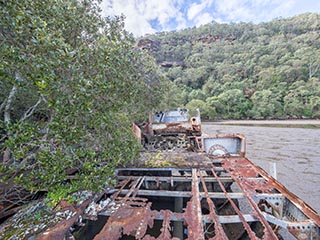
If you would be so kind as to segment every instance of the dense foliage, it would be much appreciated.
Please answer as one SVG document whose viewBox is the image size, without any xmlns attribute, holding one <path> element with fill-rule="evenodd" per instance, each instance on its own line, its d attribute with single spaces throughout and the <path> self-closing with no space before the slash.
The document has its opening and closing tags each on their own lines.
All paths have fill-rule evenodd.
<svg viewBox="0 0 320 240">
<path fill-rule="evenodd" d="M 270 22 L 256 24 L 250 23 L 224 24 L 212 23 L 200 27 L 174 32 L 161 33 L 146 36 L 138 43 L 151 51 L 174 86 L 170 96 L 174 96 L 172 105 L 201 105 L 202 111 L 206 112 L 204 117 L 211 118 L 207 113 L 215 110 L 215 118 L 232 118 L 237 119 L 252 118 L 256 119 L 269 118 L 320 118 L 320 14 L 304 14 L 292 18 L 275 20 Z"/>
<path fill-rule="evenodd" d="M 122 17 L 101 18 L 98 0 L 28 0 L 0 1 L 0 80 L 0 168 L 1 204 L 11 201 L 18 202 L 29 192 L 46 191 L 54 203 L 69 193 L 81 189 L 97 190 L 111 182 L 115 166 L 125 164 L 136 156 L 138 146 L 131 130 L 132 119 L 144 119 L 150 109 L 178 107 L 184 105 L 189 108 L 201 108 L 203 118 L 255 118 L 320 117 L 320 14 L 307 14 L 288 19 L 282 19 L 256 25 L 251 23 L 227 24 L 212 23 L 196 28 L 176 32 L 160 33 L 140 39 L 138 47 L 134 47 L 136 40 L 124 30 Z M 138 49 L 147 47 L 153 56 Z M 155 60 L 163 67 L 160 72 Z"/>
<path fill-rule="evenodd" d="M 162 89 L 165 85 L 154 59 L 134 47 L 135 39 L 123 29 L 123 17 L 101 18 L 98 0 L 18 0 L 16 1 L 0 1 L 0 53 L 1 57 L 0 66 L 0 114 L 1 120 L 0 132 L 1 204 L 8 200 L 18 202 L 25 195 L 25 191 L 48 191 L 52 200 L 57 201 L 71 192 L 81 189 L 97 190 L 111 182 L 114 167 L 132 160 L 137 152 L 138 147 L 131 130 L 131 122 L 133 118 L 138 118 L 160 102 Z"/>
</svg>

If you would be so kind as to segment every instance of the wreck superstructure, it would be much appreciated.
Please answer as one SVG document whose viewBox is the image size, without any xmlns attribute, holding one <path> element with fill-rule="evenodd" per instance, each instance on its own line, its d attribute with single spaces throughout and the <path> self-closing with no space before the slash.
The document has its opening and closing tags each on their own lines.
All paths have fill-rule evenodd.
<svg viewBox="0 0 320 240">
<path fill-rule="evenodd" d="M 187 117 L 181 121 L 171 121 L 157 122 L 152 117 L 148 124 L 142 125 L 133 124 L 134 132 L 146 149 L 137 160 L 127 167 L 117 169 L 118 187 L 109 191 L 108 198 L 111 202 L 99 213 L 107 218 L 106 224 L 99 230 L 94 239 L 320 239 L 320 219 L 319 214 L 262 169 L 246 158 L 245 137 L 240 134 L 206 136 L 185 131 L 186 128 L 181 128 L 182 122 L 187 123 Z M 168 147 L 168 143 L 156 144 L 146 144 L 146 137 L 157 135 L 164 142 L 168 140 L 172 145 L 171 137 L 180 137 L 182 132 L 189 145 L 187 147 L 175 146 Z M 157 133 L 157 124 L 162 124 L 161 131 Z M 175 109 L 173 115 L 180 114 Z M 201 131 L 200 123 L 196 129 Z"/>
<path fill-rule="evenodd" d="M 141 141 L 142 145 L 149 150 L 167 150 L 181 148 L 194 147 L 195 143 L 195 136 L 201 136 L 201 124 L 200 113 L 198 109 L 195 110 L 195 115 L 191 116 L 188 109 L 182 109 L 178 108 L 173 110 L 155 112 L 149 114 L 149 119 L 147 123 L 139 124 L 133 124 L 133 129 L 137 138 Z"/>
</svg>

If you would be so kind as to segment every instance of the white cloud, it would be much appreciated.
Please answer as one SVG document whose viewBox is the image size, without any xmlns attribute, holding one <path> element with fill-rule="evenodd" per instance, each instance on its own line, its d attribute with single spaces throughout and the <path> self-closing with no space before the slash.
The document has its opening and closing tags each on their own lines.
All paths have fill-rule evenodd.
<svg viewBox="0 0 320 240">
<path fill-rule="evenodd" d="M 221 23 L 236 22 L 244 21 L 245 22 L 253 22 L 257 23 L 263 21 L 269 21 L 278 17 L 288 17 L 307 12 L 320 12 L 320 0 L 226 0 L 136 0 L 102 0 L 102 4 L 103 14 L 107 16 L 111 16 L 123 14 L 126 16 L 125 23 L 125 28 L 136 36 L 140 36 L 149 33 L 153 33 L 157 31 L 179 30 L 187 27 L 198 26 L 208 23 L 214 20 Z"/>
<path fill-rule="evenodd" d="M 126 16 L 125 23 L 125 28 L 132 33 L 137 36 L 143 35 L 147 33 L 153 33 L 157 30 L 152 27 L 150 20 L 157 20 L 162 29 L 166 29 L 170 23 L 171 20 L 179 15 L 179 9 L 175 5 L 178 1 L 170 0 L 164 0 L 160 1 L 156 0 L 103 0 L 101 5 L 104 15 L 108 16 L 124 14 Z M 181 26 L 184 26 L 183 16 L 179 16 L 179 22 Z"/>
<path fill-rule="evenodd" d="M 269 21 L 280 16 L 285 17 L 292 15 L 291 13 L 298 0 L 285 0 L 287 1 L 279 0 L 254 0 L 250 1 L 240 0 L 230 0 L 226 1 L 222 0 L 217 0 L 216 3 L 217 12 L 219 12 L 224 20 L 227 22 L 233 21 L 236 22 L 242 21 L 247 22 L 253 22 L 257 23 L 263 21 Z"/>
<path fill-rule="evenodd" d="M 202 0 L 199 4 L 197 3 L 192 3 L 188 11 L 187 15 L 189 20 L 192 20 L 199 14 L 204 10 L 211 5 L 213 1 L 211 0 Z"/>
<path fill-rule="evenodd" d="M 107 16 L 121 15 L 122 14 L 126 16 L 125 23 L 125 27 L 128 31 L 132 32 L 136 35 L 141 35 L 145 31 L 152 33 L 154 31 L 151 26 L 147 19 L 143 17 L 144 16 L 139 13 L 139 7 L 142 7 L 140 6 L 135 6 L 134 2 L 130 1 L 120 1 L 106 0 L 102 2 L 101 6 L 103 10 L 103 14 Z M 139 21 L 139 25 L 134 24 Z"/>
<path fill-rule="evenodd" d="M 208 13 L 203 13 L 205 14 L 198 15 L 195 20 L 196 24 L 197 27 L 211 22 L 213 21 L 213 19 L 212 15 L 211 15 Z"/>
<path fill-rule="evenodd" d="M 195 18 L 204 8 L 205 10 L 206 5 L 202 3 L 198 4 L 197 3 L 193 3 L 189 9 L 188 10 L 188 19 L 191 20 Z"/>
<path fill-rule="evenodd" d="M 222 0 L 218 0 L 217 2 L 216 0 L 216 11 L 226 19 L 226 21 L 232 21 L 236 22 L 237 20 L 241 19 L 241 21 L 251 21 L 254 16 L 250 13 L 250 11 L 246 6 L 245 1 L 231 0 L 226 1 Z"/>
<path fill-rule="evenodd" d="M 184 29 L 188 27 L 187 24 L 187 22 L 185 18 L 181 12 L 177 14 L 179 15 L 176 17 L 177 25 L 176 29 L 179 30 Z"/>
</svg>

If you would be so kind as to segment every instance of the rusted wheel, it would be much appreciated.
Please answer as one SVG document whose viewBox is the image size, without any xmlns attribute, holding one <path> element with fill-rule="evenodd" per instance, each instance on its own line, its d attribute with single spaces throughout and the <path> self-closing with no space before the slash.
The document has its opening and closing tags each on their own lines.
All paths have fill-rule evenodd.
<svg viewBox="0 0 320 240">
<path fill-rule="evenodd" d="M 218 144 L 214 144 L 216 145 L 211 146 L 208 152 L 208 155 L 213 156 L 221 156 L 230 155 L 228 151 L 224 146 Z"/>
</svg>

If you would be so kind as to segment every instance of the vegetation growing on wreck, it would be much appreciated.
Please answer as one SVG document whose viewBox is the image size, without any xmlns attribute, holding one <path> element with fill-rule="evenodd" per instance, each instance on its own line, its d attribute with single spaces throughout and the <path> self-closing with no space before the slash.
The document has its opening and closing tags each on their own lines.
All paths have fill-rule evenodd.
<svg viewBox="0 0 320 240">
<path fill-rule="evenodd" d="M 62 199 L 67 199 L 71 202 L 78 201 L 71 193 L 85 189 L 98 191 L 107 184 L 112 184 L 115 165 L 124 165 L 136 156 L 139 147 L 131 132 L 131 123 L 133 119 L 144 118 L 147 111 L 157 106 L 164 96 L 166 107 L 175 104 L 185 104 L 189 107 L 201 107 L 204 117 L 211 119 L 215 117 L 214 113 L 229 117 L 244 117 L 249 107 L 260 112 L 246 101 L 247 96 L 242 96 L 241 90 L 252 96 L 251 100 L 262 104 L 264 99 L 270 105 L 280 106 L 270 91 L 259 88 L 253 93 L 250 88 L 256 85 L 255 79 L 266 81 L 260 87 L 268 86 L 268 74 L 273 68 L 253 78 L 243 79 L 242 71 L 232 68 L 228 74 L 218 75 L 212 80 L 210 68 L 200 67 L 198 60 L 203 58 L 200 45 L 193 48 L 200 58 L 189 58 L 186 73 L 182 66 L 166 71 L 167 76 L 174 84 L 168 83 L 159 70 L 152 56 L 135 48 L 135 39 L 123 29 L 123 17 L 105 18 L 100 17 L 99 0 L 44 1 L 43 0 L 0 1 L 0 52 L 2 58 L 0 64 L 0 200 L 0 218 L 4 217 L 7 209 L 12 210 L 43 192 L 47 193 L 49 200 L 48 212 Z M 290 109 L 298 115 L 318 116 L 319 102 L 319 82 L 318 62 L 309 54 L 310 58 L 302 58 L 303 73 L 309 65 L 309 78 L 286 79 L 283 84 L 290 93 L 286 109 Z M 150 158 L 148 164 L 153 167 L 164 167 L 182 163 L 179 157 L 170 160 L 160 154 L 154 159 Z M 23 223 L 32 227 L 31 220 L 38 224 L 37 219 L 45 219 L 48 213 L 31 208 Z M 226 62 L 220 61 L 214 68 L 218 73 Z M 218 57 L 212 51 L 202 59 L 209 60 L 209 56 Z M 318 50 L 318 38 L 315 37 L 313 46 Z M 297 77 L 296 73 L 284 69 L 285 73 Z M 222 48 L 233 50 L 232 46 L 221 44 Z M 301 102 L 308 107 L 295 108 Z M 247 84 L 247 88 L 241 88 L 239 83 Z M 305 93 L 311 87 L 312 94 Z M 262 105 L 259 109 L 271 109 Z M 202 45 L 206 52 L 211 49 Z M 269 62 L 270 58 L 264 58 L 265 62 Z M 278 112 L 271 111 L 266 113 L 274 114 Z M 275 75 L 274 82 L 279 83 Z M 254 68 L 255 61 L 250 66 Z M 300 90 L 295 95 L 296 88 Z M 275 83 L 274 88 L 279 89 Z"/>
<path fill-rule="evenodd" d="M 21 0 L 18 1 L 1 1 L 0 16 L 0 51 L 1 55 L 0 70 L 1 83 L 0 88 L 0 168 L 1 172 L 0 179 L 0 209 L 5 209 L 8 205 L 21 204 L 30 199 L 38 192 L 47 192 L 52 204 L 68 197 L 70 193 L 84 189 L 96 191 L 111 183 L 115 166 L 134 158 L 139 148 L 131 130 L 132 119 L 138 118 L 157 105 L 160 101 L 165 83 L 153 58 L 145 53 L 134 48 L 135 39 L 123 29 L 123 17 L 101 18 L 98 0 L 45 1 Z"/>
</svg>

